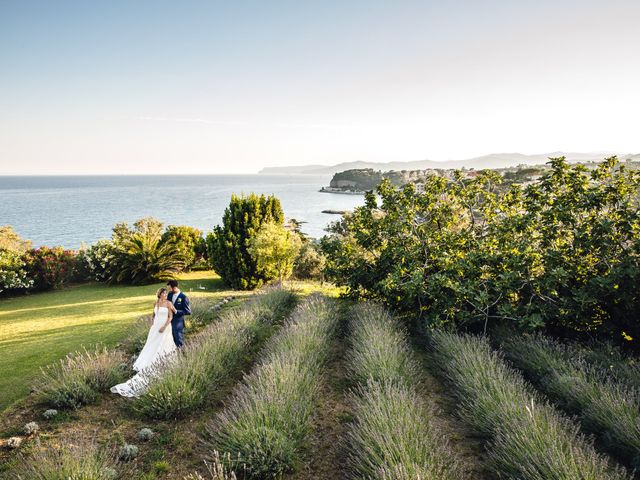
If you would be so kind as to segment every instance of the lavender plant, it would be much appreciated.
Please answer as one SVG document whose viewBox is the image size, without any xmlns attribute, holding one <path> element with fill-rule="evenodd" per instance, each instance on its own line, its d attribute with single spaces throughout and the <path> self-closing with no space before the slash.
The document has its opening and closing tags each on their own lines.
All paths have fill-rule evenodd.
<svg viewBox="0 0 640 480">
<path fill-rule="evenodd" d="M 219 414 L 208 426 L 211 449 L 229 454 L 235 460 L 231 467 L 243 466 L 248 477 L 274 477 L 295 469 L 301 462 L 312 431 L 311 420 L 319 391 L 322 370 L 327 359 L 331 340 L 336 330 L 337 318 L 334 304 L 327 299 L 316 295 L 310 298 L 297 308 L 281 332 L 270 340 L 263 351 L 260 362 L 235 390 L 227 408 Z"/>
<path fill-rule="evenodd" d="M 630 478 L 623 468 L 615 466 L 605 457 L 597 453 L 589 440 L 579 433 L 579 428 L 571 421 L 561 415 L 536 395 L 520 375 L 506 365 L 501 356 L 492 350 L 486 338 L 440 332 L 433 332 L 432 341 L 434 360 L 452 387 L 459 401 L 460 416 L 482 436 L 488 441 L 489 466 L 498 476 L 528 480 L 569 479 L 582 480 L 620 480 Z"/>
</svg>

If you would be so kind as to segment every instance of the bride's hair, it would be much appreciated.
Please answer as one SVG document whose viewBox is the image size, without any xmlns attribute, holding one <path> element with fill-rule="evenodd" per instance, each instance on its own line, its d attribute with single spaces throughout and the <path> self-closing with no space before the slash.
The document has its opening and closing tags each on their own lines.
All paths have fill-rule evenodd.
<svg viewBox="0 0 640 480">
<path fill-rule="evenodd" d="M 161 295 L 166 292 L 167 292 L 167 288 L 163 287 L 162 287 L 158 289 L 156 294 L 158 299 L 160 299 Z"/>
</svg>

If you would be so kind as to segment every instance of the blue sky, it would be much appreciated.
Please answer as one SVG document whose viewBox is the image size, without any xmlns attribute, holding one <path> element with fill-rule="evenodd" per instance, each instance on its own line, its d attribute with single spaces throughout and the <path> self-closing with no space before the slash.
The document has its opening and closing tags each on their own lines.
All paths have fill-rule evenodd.
<svg viewBox="0 0 640 480">
<path fill-rule="evenodd" d="M 157 173 L 179 169 L 185 173 L 217 173 L 254 172 L 264 166 L 365 160 L 376 161 L 462 158 L 502 151 L 533 153 L 558 150 L 640 152 L 636 123 L 640 102 L 640 3 L 629 0 L 595 1 L 459 1 L 189 2 L 79 2 L 0 1 L 0 174 L 77 173 Z"/>
</svg>

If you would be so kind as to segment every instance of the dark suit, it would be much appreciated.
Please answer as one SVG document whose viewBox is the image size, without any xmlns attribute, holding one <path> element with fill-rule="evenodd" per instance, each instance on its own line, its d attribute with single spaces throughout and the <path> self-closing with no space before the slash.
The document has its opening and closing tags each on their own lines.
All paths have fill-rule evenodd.
<svg viewBox="0 0 640 480">
<path fill-rule="evenodd" d="M 180 292 L 174 302 L 173 299 L 174 293 L 170 292 L 167 299 L 172 302 L 177 311 L 174 315 L 171 323 L 174 342 L 177 347 L 182 347 L 184 343 L 184 332 L 185 321 L 184 316 L 192 314 L 188 297 L 182 292 Z"/>
</svg>

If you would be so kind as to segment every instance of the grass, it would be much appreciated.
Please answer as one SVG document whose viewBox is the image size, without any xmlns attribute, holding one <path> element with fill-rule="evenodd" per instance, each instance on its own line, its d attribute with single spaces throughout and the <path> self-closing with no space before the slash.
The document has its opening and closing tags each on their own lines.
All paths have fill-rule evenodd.
<svg viewBox="0 0 640 480">
<path fill-rule="evenodd" d="M 623 460 L 634 468 L 640 466 L 640 391 L 618 381 L 610 375 L 610 371 L 591 362 L 589 357 L 585 357 L 580 350 L 547 337 L 537 336 L 514 336 L 503 342 L 502 348 L 506 356 L 517 368 L 558 406 L 569 413 L 577 416 L 585 430 L 596 435 L 609 452 Z"/>
<path fill-rule="evenodd" d="M 434 419 L 434 407 L 424 402 L 419 392 L 420 379 L 418 365 L 404 333 L 395 319 L 379 306 L 368 304 L 360 304 L 353 308 L 352 313 L 349 367 L 350 377 L 356 386 L 352 394 L 352 400 L 354 420 L 349 426 L 345 443 L 348 454 L 348 462 L 353 478 L 400 480 L 455 480 L 466 476 L 456 457 L 449 448 L 446 441 Z"/>
<path fill-rule="evenodd" d="M 508 367 L 500 355 L 493 351 L 485 338 L 439 332 L 432 332 L 432 344 L 435 363 L 453 388 L 459 402 L 460 416 L 482 436 L 488 441 L 489 466 L 498 476 L 526 480 L 570 479 L 575 480 L 619 480 L 629 478 L 623 469 L 613 467 L 606 457 L 599 455 L 573 422 L 557 413 L 549 404 L 540 399 L 516 371 Z"/>
<path fill-rule="evenodd" d="M 132 322 L 141 315 L 150 314 L 155 297 L 155 290 L 164 284 L 141 286 L 111 286 L 103 284 L 84 284 L 61 290 L 0 300 L 0 350 L 3 354 L 3 374 L 0 378 L 0 412 L 16 401 L 27 396 L 34 379 L 40 374 L 40 368 L 57 362 L 69 353 L 85 347 L 91 350 L 97 343 L 110 347 L 123 340 L 127 335 Z M 189 296 L 223 296 L 238 293 L 227 289 L 213 272 L 193 272 L 181 276 L 181 287 Z M 202 285 L 206 290 L 199 290 Z"/>
<path fill-rule="evenodd" d="M 214 391 L 238 369 L 247 353 L 255 343 L 261 341 L 273 331 L 273 327 L 289 312 L 295 299 L 292 293 L 283 289 L 271 288 L 257 295 L 239 308 L 226 312 L 219 321 L 206 328 L 195 338 L 191 340 L 181 353 L 160 364 L 157 372 L 153 371 L 141 381 L 148 384 L 146 391 L 134 401 L 133 408 L 146 417 L 167 419 L 179 417 L 201 406 Z"/>
<path fill-rule="evenodd" d="M 271 339 L 264 349 L 260 362 L 235 390 L 226 408 L 208 426 L 212 456 L 221 451 L 250 477 L 265 478 L 275 478 L 300 466 L 313 429 L 311 421 L 319 393 L 322 368 L 328 360 L 330 343 L 337 326 L 336 306 L 328 299 L 314 295 L 298 306 L 281 332 Z"/>
</svg>

